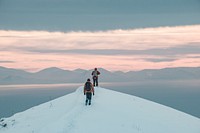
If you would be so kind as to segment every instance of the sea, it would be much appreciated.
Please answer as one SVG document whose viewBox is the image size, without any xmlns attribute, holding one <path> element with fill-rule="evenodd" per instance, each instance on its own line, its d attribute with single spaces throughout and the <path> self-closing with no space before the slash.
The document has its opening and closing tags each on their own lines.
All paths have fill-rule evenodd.
<svg viewBox="0 0 200 133">
<path fill-rule="evenodd" d="M 158 80 L 156 81 L 147 81 L 125 82 L 112 82 L 106 83 L 100 82 L 100 87 L 132 95 L 152 101 L 175 109 L 191 115 L 200 118 L 200 80 L 184 80 L 168 81 Z M 18 85 L 0 85 L 0 118 L 4 118 L 9 117 L 19 112 L 21 112 L 33 107 L 49 101 L 73 92 L 79 87 L 84 85 L 84 83 L 66 83 L 64 84 L 40 84 Z"/>
</svg>

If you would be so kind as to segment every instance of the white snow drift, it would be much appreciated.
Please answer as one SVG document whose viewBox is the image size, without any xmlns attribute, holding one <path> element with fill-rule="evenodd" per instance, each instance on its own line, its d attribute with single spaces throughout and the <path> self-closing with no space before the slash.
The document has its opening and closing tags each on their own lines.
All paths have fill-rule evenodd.
<svg viewBox="0 0 200 133">
<path fill-rule="evenodd" d="M 67 95 L 51 101 L 29 109 L 23 112 L 16 114 L 9 118 L 5 118 L 4 123 L 7 123 L 7 127 L 0 127 L 0 133 L 200 133 L 200 119 L 162 105 L 133 96 L 105 89 L 99 87 L 95 89 L 95 95 L 92 100 L 92 106 L 85 106 L 85 97 L 83 94 L 83 87 L 79 87 L 76 92 Z"/>
</svg>

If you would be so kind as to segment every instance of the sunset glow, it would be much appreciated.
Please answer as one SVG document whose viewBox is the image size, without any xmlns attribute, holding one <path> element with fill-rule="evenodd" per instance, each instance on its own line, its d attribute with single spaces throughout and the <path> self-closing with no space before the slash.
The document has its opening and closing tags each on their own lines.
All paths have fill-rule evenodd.
<svg viewBox="0 0 200 133">
<path fill-rule="evenodd" d="M 91 69 L 95 67 L 101 67 L 113 71 L 118 70 L 127 71 L 131 70 L 154 69 L 169 67 L 178 67 L 185 66 L 193 67 L 200 66 L 200 25 L 196 25 L 192 26 L 166 27 L 140 29 L 120 30 L 89 32 L 58 32 L 36 31 L 10 31 L 0 30 L 0 66 L 23 69 L 25 70 L 34 72 L 48 67 L 57 67 L 71 70 L 79 68 L 86 69 Z"/>
</svg>

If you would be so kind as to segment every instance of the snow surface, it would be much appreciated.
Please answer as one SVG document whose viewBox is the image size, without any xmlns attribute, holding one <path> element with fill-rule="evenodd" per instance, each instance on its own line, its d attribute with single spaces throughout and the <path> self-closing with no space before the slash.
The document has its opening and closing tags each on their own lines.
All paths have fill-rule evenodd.
<svg viewBox="0 0 200 133">
<path fill-rule="evenodd" d="M 92 100 L 92 106 L 85 106 L 85 97 L 83 94 L 83 87 L 79 87 L 75 92 L 56 99 L 40 105 L 29 109 L 23 112 L 15 114 L 15 115 L 9 118 L 5 118 L 4 122 L 8 124 L 6 128 L 0 127 L 0 133 L 200 133 L 200 119 L 184 113 L 162 105 L 130 95 L 117 92 L 98 87 L 95 88 L 95 95 Z"/>
</svg>

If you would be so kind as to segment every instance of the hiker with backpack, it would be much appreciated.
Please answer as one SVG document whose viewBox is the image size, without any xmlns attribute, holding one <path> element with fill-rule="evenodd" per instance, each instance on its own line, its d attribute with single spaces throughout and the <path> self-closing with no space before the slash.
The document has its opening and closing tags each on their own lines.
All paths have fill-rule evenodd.
<svg viewBox="0 0 200 133">
<path fill-rule="evenodd" d="M 91 106 L 92 93 L 94 96 L 94 88 L 92 83 L 91 83 L 89 78 L 88 77 L 87 81 L 84 86 L 84 95 L 86 95 L 86 98 L 85 105 L 87 105 L 89 101 L 89 106 L 90 104 Z"/>
<path fill-rule="evenodd" d="M 98 86 L 98 75 L 100 75 L 100 73 L 97 69 L 96 67 L 92 73 L 93 79 L 93 84 L 94 86 Z"/>
</svg>

